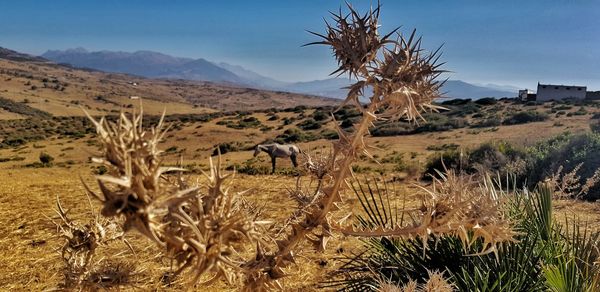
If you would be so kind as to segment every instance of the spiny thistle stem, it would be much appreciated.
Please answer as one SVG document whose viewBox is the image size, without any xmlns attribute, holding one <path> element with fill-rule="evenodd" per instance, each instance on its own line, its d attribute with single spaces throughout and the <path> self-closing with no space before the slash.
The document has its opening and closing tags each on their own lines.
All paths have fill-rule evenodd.
<svg viewBox="0 0 600 292">
<path fill-rule="evenodd" d="M 345 180 L 351 173 L 351 166 L 357 156 L 355 150 L 360 147 L 362 140 L 367 132 L 370 125 L 375 120 L 375 116 L 370 112 L 374 112 L 377 107 L 377 103 L 371 103 L 368 109 L 363 113 L 363 117 L 359 126 L 350 145 L 351 153 L 345 156 L 338 171 L 334 174 L 333 185 L 329 187 L 321 205 L 320 210 L 315 210 L 319 213 L 314 223 L 302 229 L 298 232 L 293 233 L 287 240 L 289 243 L 283 248 L 278 251 L 277 256 L 277 263 L 276 268 L 282 264 L 283 259 L 283 255 L 289 254 L 306 236 L 310 232 L 315 228 L 322 224 L 326 217 L 332 210 L 335 202 L 340 201 L 340 194 L 346 182 Z M 335 157 L 340 153 L 337 149 L 332 159 L 332 163 L 335 163 Z M 305 216 L 309 220 L 311 214 Z"/>
</svg>

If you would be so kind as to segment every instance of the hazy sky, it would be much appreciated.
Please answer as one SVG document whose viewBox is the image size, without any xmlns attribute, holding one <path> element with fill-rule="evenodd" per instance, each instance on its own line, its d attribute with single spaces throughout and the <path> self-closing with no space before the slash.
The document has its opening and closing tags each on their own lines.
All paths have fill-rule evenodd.
<svg viewBox="0 0 600 292">
<path fill-rule="evenodd" d="M 199 58 L 238 64 L 267 76 L 288 81 L 301 81 L 325 78 L 336 67 L 329 48 L 323 46 L 301 47 L 304 43 L 316 40 L 304 30 L 324 31 L 323 17 L 328 18 L 328 10 L 337 10 L 344 1 L 259 1 L 114 1 L 37 1 L 0 1 L 0 46 L 34 54 L 41 54 L 48 49 L 60 49 L 83 47 L 89 50 L 152 50 L 177 56 Z M 443 60 L 447 62 L 446 69 L 455 72 L 449 77 L 477 83 L 508 84 L 532 88 L 539 82 L 588 85 L 592 89 L 600 90 L 600 0 L 498 0 L 494 1 L 474 0 L 424 0 L 402 1 L 382 0 L 382 33 L 401 25 L 406 33 L 414 28 L 423 35 L 425 48 L 434 49 L 445 43 Z M 372 1 L 352 1 L 354 5 L 364 11 Z"/>
</svg>

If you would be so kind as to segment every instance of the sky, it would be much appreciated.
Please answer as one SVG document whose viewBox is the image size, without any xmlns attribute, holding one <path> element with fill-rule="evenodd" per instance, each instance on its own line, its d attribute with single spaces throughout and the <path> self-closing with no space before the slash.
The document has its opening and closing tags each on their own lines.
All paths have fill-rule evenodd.
<svg viewBox="0 0 600 292">
<path fill-rule="evenodd" d="M 202 58 L 212 61 L 239 65 L 267 76 L 286 81 L 305 81 L 326 78 L 337 67 L 329 48 L 323 46 L 301 47 L 307 43 L 318 39 L 305 30 L 321 32 L 325 29 L 323 19 L 329 19 L 328 11 L 337 11 L 344 2 L 319 0 L 289 1 L 271 0 L 235 1 L 187 1 L 171 0 L 119 1 L 115 0 L 89 1 L 64 0 L 44 1 L 19 0 L 15 1 L 0 1 L 0 46 L 26 53 L 38 55 L 49 49 L 63 49 L 81 47 L 91 50 L 113 50 L 126 51 L 149 50 L 181 57 Z M 481 84 L 494 83 L 534 89 L 538 82 L 580 85 L 586 85 L 591 89 L 600 90 L 600 1 L 594 0 L 412 0 L 382 0 L 381 29 L 382 34 L 399 26 L 407 34 L 414 28 L 423 38 L 424 48 L 432 50 L 443 44 L 444 69 L 452 71 L 450 78 Z M 365 12 L 374 1 L 352 1 L 352 5 Z"/>
</svg>

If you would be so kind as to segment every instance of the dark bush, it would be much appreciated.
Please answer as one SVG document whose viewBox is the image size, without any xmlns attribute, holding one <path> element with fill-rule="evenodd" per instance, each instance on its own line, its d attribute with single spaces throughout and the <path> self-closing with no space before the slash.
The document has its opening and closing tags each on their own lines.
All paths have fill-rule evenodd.
<svg viewBox="0 0 600 292">
<path fill-rule="evenodd" d="M 339 137 L 339 135 L 337 131 L 330 129 L 325 129 L 320 132 L 321 137 L 325 139 L 330 140 L 338 139 Z"/>
<path fill-rule="evenodd" d="M 291 128 L 286 130 L 275 138 L 275 142 L 285 144 L 283 143 L 288 143 L 307 142 L 316 140 L 320 138 L 320 137 L 310 132 L 303 131 L 297 128 Z"/>
<path fill-rule="evenodd" d="M 451 100 L 447 100 L 441 103 L 443 105 L 464 105 L 472 102 L 472 99 L 449 99 Z"/>
<path fill-rule="evenodd" d="M 528 111 L 524 112 L 518 112 L 513 114 L 505 119 L 501 124 L 508 125 L 522 124 L 526 123 L 544 121 L 548 119 L 548 115 L 544 113 L 542 113 L 535 111 Z"/>
<path fill-rule="evenodd" d="M 39 156 L 39 161 L 44 165 L 50 165 L 54 160 L 54 158 L 49 154 L 45 152 L 41 152 Z"/>
<path fill-rule="evenodd" d="M 315 110 L 315 111 L 312 116 L 312 118 L 316 121 L 324 121 L 328 119 L 329 118 L 329 114 L 327 112 L 320 110 Z"/>
<path fill-rule="evenodd" d="M 371 135 L 377 137 L 389 136 L 408 135 L 414 133 L 414 126 L 408 123 L 404 122 L 395 122 L 391 123 L 383 123 L 375 126 L 371 131 Z"/>
<path fill-rule="evenodd" d="M 457 150 L 447 150 L 449 151 L 440 152 L 433 154 L 429 156 L 427 161 L 425 167 L 422 178 L 428 180 L 429 180 L 433 177 L 439 177 L 439 172 L 445 172 L 445 170 L 455 169 L 462 170 L 464 162 L 463 154 Z"/>
<path fill-rule="evenodd" d="M 500 126 L 502 122 L 500 118 L 495 116 L 494 117 L 490 117 L 486 119 L 483 119 L 474 123 L 470 125 L 470 127 L 475 128 L 491 127 L 495 127 Z"/>
<path fill-rule="evenodd" d="M 301 122 L 296 125 L 301 129 L 306 130 L 313 130 L 321 128 L 322 125 L 318 122 L 315 120 L 311 118 L 308 118 Z"/>
<path fill-rule="evenodd" d="M 497 100 L 493 97 L 484 97 L 486 98 L 481 98 L 474 101 L 474 103 L 481 105 L 493 105 L 497 103 Z"/>
<path fill-rule="evenodd" d="M 0 108 L 1 108 L 7 111 L 15 113 L 32 117 L 50 118 L 52 116 L 50 113 L 31 107 L 24 103 L 16 102 L 6 98 L 0 97 Z"/>
<path fill-rule="evenodd" d="M 212 153 L 211 156 L 216 156 L 220 154 L 225 154 L 229 152 L 239 151 L 237 145 L 232 144 L 234 143 L 224 142 L 226 143 L 221 143 L 215 146 L 215 148 Z"/>
<path fill-rule="evenodd" d="M 446 131 L 465 127 L 467 124 L 466 120 L 459 118 L 451 118 L 445 115 L 437 113 L 429 114 L 425 117 L 426 121 L 421 125 L 414 129 L 414 133 L 433 132 L 442 131 Z"/>
</svg>

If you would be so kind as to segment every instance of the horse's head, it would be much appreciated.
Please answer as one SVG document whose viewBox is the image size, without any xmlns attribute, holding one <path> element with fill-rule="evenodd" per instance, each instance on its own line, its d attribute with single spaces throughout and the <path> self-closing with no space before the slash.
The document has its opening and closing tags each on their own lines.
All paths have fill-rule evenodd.
<svg viewBox="0 0 600 292">
<path fill-rule="evenodd" d="M 255 150 L 253 156 L 255 157 L 259 155 L 261 151 L 260 146 L 261 145 L 257 145 L 255 148 Z"/>
</svg>

